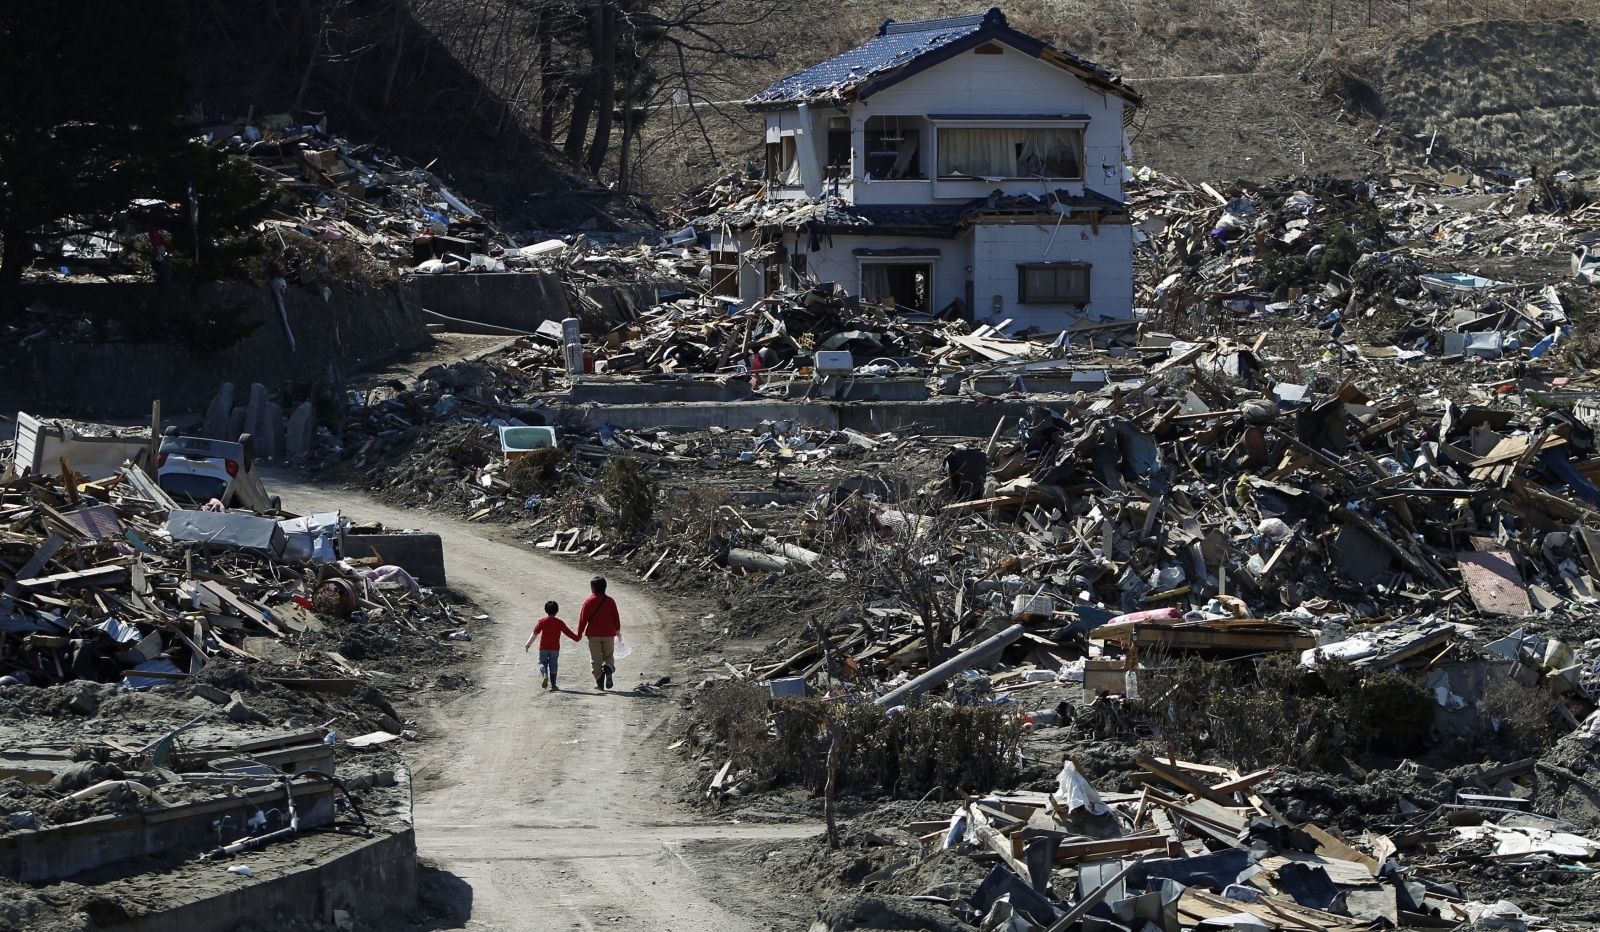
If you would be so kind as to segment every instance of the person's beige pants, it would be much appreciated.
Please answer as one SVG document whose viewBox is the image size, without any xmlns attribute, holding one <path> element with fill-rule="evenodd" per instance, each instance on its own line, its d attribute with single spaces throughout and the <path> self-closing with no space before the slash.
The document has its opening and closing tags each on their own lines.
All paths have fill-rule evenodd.
<svg viewBox="0 0 1600 932">
<path fill-rule="evenodd" d="M 592 673 L 597 680 L 603 676 L 605 666 L 609 665 L 615 670 L 615 659 L 614 655 L 615 637 L 602 637 L 588 636 L 587 640 L 592 661 Z"/>
</svg>

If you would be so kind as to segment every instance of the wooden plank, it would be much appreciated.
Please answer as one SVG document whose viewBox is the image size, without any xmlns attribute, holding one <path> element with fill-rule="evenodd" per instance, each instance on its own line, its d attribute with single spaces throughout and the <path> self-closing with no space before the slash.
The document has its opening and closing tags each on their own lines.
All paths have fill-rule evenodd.
<svg viewBox="0 0 1600 932">
<path fill-rule="evenodd" d="M 957 515 L 1026 503 L 1027 497 L 1020 495 L 1004 495 L 954 503 L 943 506 L 940 510 L 945 514 Z"/>
<path fill-rule="evenodd" d="M 1151 375 L 1160 373 L 1168 369 L 1192 363 L 1211 347 L 1211 342 L 1202 342 L 1177 356 L 1173 356 L 1159 362 L 1149 370 Z"/>
<path fill-rule="evenodd" d="M 322 742 L 327 732 L 322 729 L 311 729 L 246 741 L 232 746 L 226 749 L 229 754 L 245 754 L 268 749 L 288 747 L 305 744 L 313 744 Z"/>
<path fill-rule="evenodd" d="M 1290 863 L 1299 863 L 1309 866 L 1323 868 L 1335 885 L 1343 887 L 1370 886 L 1375 878 L 1367 867 L 1361 863 L 1328 856 L 1294 851 L 1283 854 L 1269 856 L 1258 862 L 1265 870 L 1276 871 Z"/>
<path fill-rule="evenodd" d="M 999 832 L 987 824 L 980 812 L 980 808 L 976 804 L 969 806 L 968 815 L 973 831 L 984 845 L 994 852 L 1020 878 L 1025 880 L 1030 877 L 1030 870 L 1012 855 L 1010 842 Z"/>
<path fill-rule="evenodd" d="M 1534 454 L 1567 444 L 1566 438 L 1552 435 L 1544 438 L 1535 450 L 1532 437 L 1509 437 L 1502 440 L 1487 454 L 1469 464 L 1474 470 L 1496 465 L 1514 463 L 1522 459 L 1525 454 Z"/>
<path fill-rule="evenodd" d="M 1164 763 L 1139 754 L 1136 758 L 1136 763 L 1143 769 L 1160 777 L 1175 786 L 1199 798 L 1206 799 L 1225 807 L 1233 804 L 1231 799 L 1213 790 L 1205 784 Z"/>
<path fill-rule="evenodd" d="M 60 549 L 65 543 L 65 539 L 59 535 L 52 533 L 33 555 L 15 574 L 16 578 L 23 579 L 36 577 L 46 564 Z"/>
<path fill-rule="evenodd" d="M 87 570 L 56 574 L 49 576 L 17 579 L 16 584 L 24 588 L 40 588 L 63 585 L 80 584 L 114 585 L 123 582 L 127 570 L 122 566 L 94 567 Z"/>
<path fill-rule="evenodd" d="M 1333 859 L 1355 862 L 1364 865 L 1375 877 L 1381 865 L 1373 858 L 1360 852 L 1313 823 L 1307 823 L 1300 828 L 1318 842 L 1316 854 Z"/>
<path fill-rule="evenodd" d="M 305 679 L 266 677 L 265 680 L 285 687 L 304 691 L 351 695 L 364 684 L 360 680 L 350 679 Z"/>
<path fill-rule="evenodd" d="M 1233 793 L 1249 789 L 1266 779 L 1277 771 L 1277 767 L 1269 767 L 1254 773 L 1218 784 L 1212 786 L 1213 791 L 1229 796 Z"/>
<path fill-rule="evenodd" d="M 245 617 L 265 628 L 281 639 L 286 633 L 275 624 L 259 609 L 247 603 L 225 586 L 211 580 L 204 580 L 200 584 L 237 610 Z"/>
<path fill-rule="evenodd" d="M 1208 800 L 1198 799 L 1193 802 L 1170 806 L 1168 810 L 1181 808 L 1185 815 L 1204 820 L 1236 835 L 1247 827 L 1247 819 L 1233 808 L 1220 806 Z"/>
<path fill-rule="evenodd" d="M 1302 651 L 1316 646 L 1315 637 L 1296 631 L 1277 632 L 1225 630 L 1208 627 L 1179 628 L 1174 626 L 1136 624 L 1130 636 L 1118 637 L 1116 633 L 1103 627 L 1089 633 L 1091 639 L 1112 640 L 1141 645 L 1158 644 L 1172 649 L 1191 650 L 1222 649 L 1252 652 L 1265 651 Z"/>
<path fill-rule="evenodd" d="M 1056 864 L 1077 864 L 1092 861 L 1123 857 L 1154 850 L 1162 851 L 1172 857 L 1181 856 L 1181 848 L 1175 841 L 1159 831 L 1152 832 L 1118 838 L 1076 843 L 1064 844 L 1057 848 Z M 1179 848 L 1175 854 L 1173 848 Z"/>
</svg>

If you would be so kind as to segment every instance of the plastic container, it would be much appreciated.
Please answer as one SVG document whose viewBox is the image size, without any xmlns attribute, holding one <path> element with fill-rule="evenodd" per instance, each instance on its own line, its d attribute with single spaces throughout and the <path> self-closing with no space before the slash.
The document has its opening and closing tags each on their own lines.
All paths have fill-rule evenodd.
<svg viewBox="0 0 1600 932">
<path fill-rule="evenodd" d="M 509 460 L 519 458 L 537 449 L 556 446 L 557 440 L 555 427 L 543 426 L 502 426 L 499 430 L 500 442 L 503 455 Z"/>
</svg>

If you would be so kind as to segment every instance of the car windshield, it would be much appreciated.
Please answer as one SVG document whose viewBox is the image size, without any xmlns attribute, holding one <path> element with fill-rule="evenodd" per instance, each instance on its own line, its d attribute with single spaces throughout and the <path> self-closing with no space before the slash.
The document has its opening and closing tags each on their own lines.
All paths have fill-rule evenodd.
<svg viewBox="0 0 1600 932">
<path fill-rule="evenodd" d="M 213 498 L 220 498 L 227 486 L 227 482 L 216 477 L 183 473 L 168 473 L 160 477 L 159 483 L 162 489 L 175 498 L 183 498 L 203 504 Z"/>
</svg>

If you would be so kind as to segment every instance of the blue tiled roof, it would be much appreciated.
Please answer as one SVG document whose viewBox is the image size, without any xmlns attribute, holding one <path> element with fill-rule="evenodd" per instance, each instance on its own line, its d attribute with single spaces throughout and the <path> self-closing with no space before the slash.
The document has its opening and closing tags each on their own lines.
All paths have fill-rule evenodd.
<svg viewBox="0 0 1600 932">
<path fill-rule="evenodd" d="M 889 21 L 882 26 L 878 37 L 841 55 L 778 81 L 749 100 L 751 104 L 797 101 L 837 95 L 873 77 L 900 67 L 930 52 L 940 49 L 980 31 L 987 21 L 997 20 L 1002 27 L 1005 21 L 997 9 L 987 12 L 956 17 L 900 23 Z"/>
</svg>

